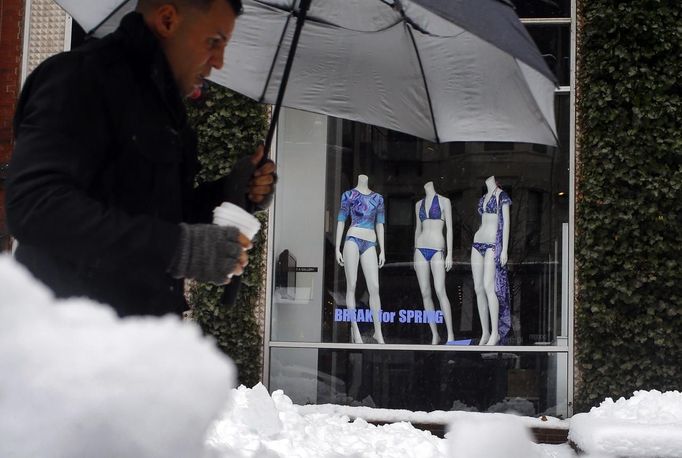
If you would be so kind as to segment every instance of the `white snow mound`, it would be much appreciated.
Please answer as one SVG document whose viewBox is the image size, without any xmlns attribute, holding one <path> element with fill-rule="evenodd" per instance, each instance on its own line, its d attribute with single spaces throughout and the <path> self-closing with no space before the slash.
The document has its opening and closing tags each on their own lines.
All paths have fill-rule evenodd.
<svg viewBox="0 0 682 458">
<path fill-rule="evenodd" d="M 510 458 L 538 458 L 542 455 L 533 442 L 529 431 L 520 418 L 512 415 L 496 415 L 485 414 L 476 416 L 469 415 L 451 423 L 447 437 L 448 441 L 449 457 L 454 458 L 464 457 L 473 458 L 505 457 Z"/>
<path fill-rule="evenodd" d="M 177 317 L 119 319 L 111 309 L 84 299 L 56 300 L 48 289 L 38 283 L 9 256 L 0 256 L 0 418 L 0 455 L 4 458 L 23 457 L 199 457 L 204 455 L 206 431 L 224 408 L 235 380 L 235 370 L 231 361 L 216 349 L 212 342 L 202 337 L 197 326 L 181 322 Z"/>
<path fill-rule="evenodd" d="M 682 458 L 682 395 L 679 391 L 661 392 L 654 390 L 650 391 L 635 391 L 632 397 L 628 399 L 621 398 L 614 402 L 610 397 L 587 413 L 576 414 L 572 417 L 569 438 L 579 447 L 586 452 L 638 458 L 656 457 L 661 458 Z"/>
</svg>

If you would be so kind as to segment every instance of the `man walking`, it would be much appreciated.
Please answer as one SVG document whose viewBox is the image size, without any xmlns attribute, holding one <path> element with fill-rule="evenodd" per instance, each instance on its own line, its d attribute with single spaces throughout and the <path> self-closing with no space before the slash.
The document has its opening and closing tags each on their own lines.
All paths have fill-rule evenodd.
<svg viewBox="0 0 682 458">
<path fill-rule="evenodd" d="M 183 277 L 223 285 L 231 274 L 241 274 L 248 260 L 249 240 L 235 228 L 211 225 L 211 210 L 229 197 L 235 181 L 244 184 L 240 191 L 254 208 L 267 206 L 274 191 L 275 167 L 271 160 L 256 168 L 264 153 L 261 146 L 254 155 L 238 162 L 229 177 L 194 188 L 194 177 L 198 169 L 195 134 L 188 125 L 182 98 L 198 90 L 212 69 L 222 68 L 225 48 L 241 11 L 241 0 L 139 0 L 137 10 L 124 17 L 117 31 L 97 41 L 92 41 L 72 51 L 52 57 L 39 66 L 26 81 L 15 115 L 16 146 L 10 165 L 5 197 L 9 229 L 19 242 L 15 257 L 60 297 L 85 296 L 112 305 L 120 315 L 180 313 L 185 307 L 182 284 Z"/>
</svg>

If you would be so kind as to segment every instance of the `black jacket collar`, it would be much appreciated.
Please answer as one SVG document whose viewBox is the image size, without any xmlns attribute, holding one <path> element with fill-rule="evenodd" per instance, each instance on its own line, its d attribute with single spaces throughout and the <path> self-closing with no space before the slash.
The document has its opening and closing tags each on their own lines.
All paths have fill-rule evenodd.
<svg viewBox="0 0 682 458">
<path fill-rule="evenodd" d="M 134 67 L 144 75 L 148 76 L 158 90 L 160 95 L 179 127 L 184 126 L 187 119 L 185 106 L 167 60 L 159 44 L 158 40 L 145 23 L 142 15 L 136 12 L 132 12 L 123 17 L 118 29 L 114 32 L 115 36 L 120 37 L 128 53 L 131 57 Z"/>
</svg>

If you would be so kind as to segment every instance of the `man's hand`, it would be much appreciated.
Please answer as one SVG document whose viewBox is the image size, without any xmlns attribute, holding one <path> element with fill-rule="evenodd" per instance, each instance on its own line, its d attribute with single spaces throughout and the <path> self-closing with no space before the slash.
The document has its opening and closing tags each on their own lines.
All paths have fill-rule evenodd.
<svg viewBox="0 0 682 458">
<path fill-rule="evenodd" d="M 267 208 L 271 202 L 274 194 L 275 186 L 277 181 L 276 166 L 272 160 L 267 159 L 264 164 L 255 170 L 249 182 L 248 191 L 248 197 L 250 201 L 262 208 Z M 250 158 L 252 164 L 257 167 L 264 155 L 264 145 L 259 145 L 256 151 Z"/>
<path fill-rule="evenodd" d="M 247 250 L 250 250 L 253 246 L 250 240 L 243 234 L 239 232 L 238 241 L 242 247 L 243 251 L 239 256 L 236 264 L 233 271 L 229 274 L 227 282 L 229 283 L 231 277 L 235 275 L 239 276 L 239 275 L 243 274 L 245 268 L 248 264 L 248 257 Z"/>
</svg>

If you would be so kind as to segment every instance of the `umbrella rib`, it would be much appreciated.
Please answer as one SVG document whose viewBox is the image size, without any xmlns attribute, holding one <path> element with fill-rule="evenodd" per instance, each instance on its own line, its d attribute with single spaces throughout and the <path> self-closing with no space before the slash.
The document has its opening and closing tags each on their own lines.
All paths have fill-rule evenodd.
<svg viewBox="0 0 682 458">
<path fill-rule="evenodd" d="M 438 131 L 435 120 L 433 109 L 432 101 L 422 62 L 418 47 L 417 46 L 410 25 L 406 21 L 406 26 L 416 54 L 419 65 L 422 78 L 427 97 L 428 104 L 433 128 L 436 141 L 436 143 L 440 143 Z M 402 14 L 402 7 L 401 12 Z"/>
<path fill-rule="evenodd" d="M 288 29 L 293 13 L 293 11 L 288 17 L 279 40 L 276 51 L 271 64 L 266 81 L 263 87 L 263 90 L 259 99 L 258 102 L 262 103 L 270 83 L 271 78 L 279 55 L 285 35 Z"/>
<path fill-rule="evenodd" d="M 360 33 L 379 33 L 390 29 L 402 23 L 403 19 L 401 18 L 396 20 L 395 22 L 376 30 L 361 30 L 342 26 L 333 22 L 307 15 L 306 18 L 306 22 L 311 22 L 317 24 L 325 25 L 348 31 Z M 258 0 L 253 1 L 263 7 L 296 15 L 295 11 L 274 5 Z M 384 0 L 379 0 L 380 2 L 385 4 L 393 9 L 393 7 Z M 429 34 L 425 30 L 424 33 Z"/>
<path fill-rule="evenodd" d="M 114 9 L 101 21 L 94 27 L 89 31 L 87 33 L 88 36 L 90 36 L 113 16 L 122 8 L 128 3 L 131 1 L 129 0 L 125 0 L 122 2 Z"/>
</svg>

